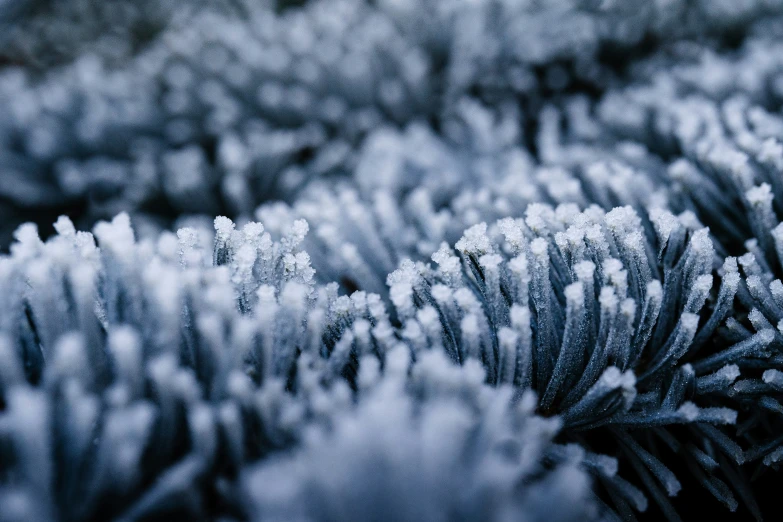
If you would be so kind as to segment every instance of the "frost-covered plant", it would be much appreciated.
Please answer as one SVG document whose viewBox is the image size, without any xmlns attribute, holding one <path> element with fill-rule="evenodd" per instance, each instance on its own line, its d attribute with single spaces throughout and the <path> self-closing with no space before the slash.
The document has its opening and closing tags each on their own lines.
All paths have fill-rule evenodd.
<svg viewBox="0 0 783 522">
<path fill-rule="evenodd" d="M 342 165 L 357 139 L 384 119 L 404 121 L 425 112 L 430 80 L 421 50 L 407 43 L 387 18 L 362 2 L 328 1 L 279 14 L 266 2 L 247 2 L 240 17 L 212 7 L 202 9 L 184 23 L 171 25 L 140 54 L 117 68 L 88 53 L 69 66 L 49 71 L 43 80 L 21 67 L 8 68 L 0 73 L 0 99 L 4 109 L 0 124 L 0 163 L 10 183 L 3 183 L 0 194 L 22 209 L 76 206 L 92 221 L 124 211 L 143 211 L 170 219 L 182 212 L 248 216 L 260 201 L 287 196 L 310 177 L 330 172 Z"/>
<path fill-rule="evenodd" d="M 362 396 L 357 408 L 339 413 L 329 427 L 321 427 L 309 433 L 302 447 L 292 454 L 279 454 L 248 470 L 242 479 L 252 520 L 385 520 L 392 521 L 501 520 L 562 521 L 591 520 L 599 517 L 586 475 L 578 465 L 613 466 L 612 460 L 584 453 L 576 447 L 560 447 L 551 443 L 560 421 L 534 416 L 535 399 L 530 391 L 520 400 L 513 400 L 510 386 L 495 390 L 484 384 L 484 370 L 476 360 L 461 368 L 453 365 L 441 351 L 423 352 L 407 378 L 409 350 L 399 347 L 388 355 L 383 375 L 379 375 L 377 363 L 363 364 L 359 379 Z"/>
<path fill-rule="evenodd" d="M 9 255 L 0 257 L 0 435 L 0 520 L 148 520 L 170 516 L 227 520 L 460 519 L 633 519 L 652 499 L 670 520 L 679 517 L 668 497 L 699 484 L 733 511 L 742 503 L 757 519 L 761 514 L 746 476 L 776 472 L 783 454 L 783 148 L 782 18 L 780 0 L 628 2 L 596 1 L 273 0 L 103 2 L 70 1 L 17 3 L 0 0 L 0 240 L 16 228 Z M 134 214 L 135 232 L 126 213 L 80 233 L 68 218 L 57 220 L 57 235 L 44 243 L 28 219 L 41 223 L 67 212 L 84 228 L 125 211 Z M 160 231 L 175 221 L 182 224 L 177 234 Z"/>
<path fill-rule="evenodd" d="M 720 336 L 726 343 L 749 339 L 752 330 L 766 329 L 774 333 L 776 341 L 780 341 L 783 313 L 783 287 L 780 282 L 783 274 L 783 226 L 780 222 L 783 187 L 780 182 L 783 171 L 783 148 L 780 143 L 783 120 L 742 99 L 731 98 L 721 105 L 704 103 L 707 108 L 721 109 L 721 118 L 704 126 L 717 136 L 709 145 L 706 140 L 684 141 L 695 150 L 692 157 L 674 162 L 669 170 L 679 192 L 681 204 L 693 208 L 702 222 L 709 225 L 719 243 L 729 252 L 746 253 L 738 258 L 743 277 L 739 287 L 738 300 L 733 316 Z M 751 364 L 747 378 L 737 383 L 730 394 L 758 413 L 742 428 L 746 431 L 759 427 L 767 436 L 756 434 L 756 439 L 765 440 L 750 451 L 751 459 L 764 457 L 767 464 L 778 460 L 773 452 L 780 443 L 779 402 L 782 398 L 776 379 L 780 369 L 779 354 L 764 365 Z M 770 420 L 769 412 L 775 413 Z"/>
<path fill-rule="evenodd" d="M 455 361 L 481 360 L 488 372 L 488 382 L 533 388 L 539 395 L 539 411 L 562 417 L 565 438 L 596 452 L 606 451 L 621 458 L 621 475 L 631 480 L 631 471 L 670 519 L 678 517 L 666 497 L 678 494 L 682 485 L 667 463 L 675 457 L 703 486 L 732 510 L 737 508 L 736 492 L 753 512 L 757 509 L 739 467 L 745 460 L 732 385 L 744 367 L 775 368 L 776 331 L 763 324 L 728 346 L 711 345 L 712 334 L 731 312 L 740 281 L 736 258 L 727 258 L 721 269 L 706 228 L 689 229 L 690 223 L 656 208 L 644 220 L 630 207 L 619 207 L 607 213 L 594 205 L 581 213 L 575 205 L 549 206 L 538 204 L 529 206 L 524 219 L 502 219 L 489 229 L 484 222 L 469 229 L 456 245 L 459 257 L 445 244 L 431 257 L 437 267 L 406 261 L 388 279 L 390 296 L 402 325 L 401 336 L 412 345 L 415 353 L 442 349 Z M 646 509 L 646 497 L 622 477 L 597 475 L 620 514 Z"/>
<path fill-rule="evenodd" d="M 682 67 L 681 73 L 661 78 L 653 85 L 636 86 L 605 100 L 599 108 L 615 134 L 624 135 L 636 134 L 635 139 L 667 153 L 678 151 L 668 166 L 667 173 L 672 187 L 670 201 L 673 207 L 692 211 L 708 226 L 723 248 L 732 253 L 742 252 L 744 241 L 756 237 L 762 248 L 769 248 L 769 231 L 777 223 L 772 210 L 774 195 L 781 195 L 781 141 L 783 137 L 783 119 L 768 109 L 780 103 L 781 98 L 770 84 L 780 65 L 772 60 L 758 61 L 763 57 L 759 49 L 749 45 L 749 49 L 737 63 L 723 63 L 723 71 L 708 58 L 691 67 Z M 737 75 L 755 88 L 734 92 L 733 84 L 725 79 L 726 92 L 721 92 L 719 82 L 689 84 L 686 77 L 705 74 L 700 71 L 708 62 L 715 75 Z M 621 104 L 626 114 L 636 112 L 642 120 L 650 121 L 645 132 L 637 125 L 623 127 L 616 124 L 615 114 L 619 113 Z M 703 88 L 717 91 L 699 91 Z"/>
<path fill-rule="evenodd" d="M 32 225 L 20 227 L 10 255 L 0 259 L 3 322 L 0 326 L 0 506 L 0 520 L 149 520 L 169 516 L 230 520 L 334 520 L 378 518 L 393 520 L 508 519 L 575 521 L 609 516 L 592 494 L 586 470 L 599 468 L 611 475 L 617 464 L 612 459 L 553 442 L 561 420 L 536 417 L 534 393 L 517 394 L 510 386 L 491 387 L 478 360 L 455 366 L 442 351 L 414 354 L 392 329 L 380 297 L 359 292 L 338 298 L 335 286 L 316 287 L 307 254 L 297 249 L 308 229 L 302 220 L 275 243 L 260 223 L 248 223 L 238 231 L 228 218 L 216 218 L 214 236 L 191 228 L 136 243 L 126 214 L 111 221 L 97 223 L 93 233 L 77 232 L 66 217 L 56 222 L 57 235 L 42 243 Z"/>
<path fill-rule="evenodd" d="M 601 102 L 598 113 L 612 133 L 621 138 L 631 138 L 672 157 L 667 172 L 671 186 L 669 201 L 672 207 L 689 211 L 708 227 L 720 252 L 737 255 L 742 274 L 736 306 L 724 329 L 719 330 L 716 343 L 729 344 L 750 339 L 753 331 L 766 330 L 773 332 L 777 343 L 780 339 L 781 304 L 783 269 L 783 228 L 780 224 L 783 198 L 783 121 L 778 112 L 783 97 L 779 79 L 781 66 L 775 35 L 780 34 L 780 21 L 773 20 L 760 26 L 735 53 L 723 56 L 704 48 L 684 47 L 674 58 L 686 58 L 685 62 L 669 68 L 661 68 L 662 61 L 654 61 L 638 68 L 637 82 Z M 779 460 L 781 395 L 777 380 L 780 365 L 779 354 L 774 356 L 763 363 L 747 362 L 742 369 L 744 377 L 727 393 L 753 414 L 741 427 L 753 443 L 746 460 L 762 459 L 766 465 Z"/>
<path fill-rule="evenodd" d="M 635 49 L 646 36 L 679 38 L 746 29 L 756 18 L 780 11 L 780 1 L 749 1 L 738 4 L 675 1 L 659 6 L 645 2 L 512 2 L 496 0 L 457 3 L 343 0 L 319 0 L 281 11 L 277 2 L 244 0 L 236 2 L 191 1 L 181 8 L 162 0 L 146 0 L 144 5 L 117 0 L 96 5 L 78 0 L 52 3 L 55 15 L 31 18 L 30 25 L 12 24 L 22 35 L 44 35 L 41 41 L 22 37 L 21 47 L 47 46 L 48 34 L 75 56 L 73 62 L 40 74 L 21 64 L 0 71 L 0 166 L 11 181 L 0 186 L 0 195 L 14 205 L 15 215 L 33 209 L 84 214 L 88 225 L 122 211 L 139 211 L 170 219 L 183 211 L 248 217 L 261 201 L 290 197 L 305 181 L 330 173 L 351 173 L 363 137 L 382 124 L 397 126 L 421 121 L 439 130 L 467 96 L 505 107 L 523 104 L 525 125 L 534 127 L 550 93 L 587 83 L 600 93 L 614 85 L 616 73 L 599 57 L 606 46 Z"/>
<path fill-rule="evenodd" d="M 553 106 L 542 112 L 542 128 L 537 137 L 540 162 L 518 143 L 522 132 L 515 110 L 500 114 L 467 98 L 462 100 L 444 126 L 444 136 L 438 136 L 422 124 L 412 124 L 402 132 L 386 127 L 370 133 L 359 153 L 352 183 L 312 183 L 290 204 L 275 202 L 260 206 L 255 216 L 274 230 L 286 228 L 297 218 L 313 223 L 314 233 L 305 240 L 306 249 L 314 254 L 313 264 L 324 281 L 339 281 L 347 288 L 360 288 L 386 296 L 385 278 L 403 258 L 426 259 L 444 242 L 455 243 L 466 228 L 481 222 L 524 213 L 528 205 L 539 202 L 570 203 L 584 207 L 595 203 L 607 208 L 628 204 L 639 209 L 667 205 L 665 163 L 634 144 L 570 146 L 571 136 L 562 136 L 557 129 L 559 113 Z M 566 109 L 571 121 L 593 126 L 594 121 L 585 114 L 586 99 L 573 99 Z"/>
<path fill-rule="evenodd" d="M 126 214 L 96 225 L 93 234 L 76 231 L 67 217 L 57 221 L 58 235 L 42 243 L 32 225 L 20 227 L 9 257 L 0 258 L 0 350 L 3 363 L 0 372 L 0 520 L 141 520 L 171 512 L 201 518 L 231 514 L 241 507 L 233 495 L 241 468 L 273 451 L 289 447 L 304 435 L 303 426 L 329 422 L 334 412 L 352 402 L 351 386 L 356 387 L 357 356 L 383 362 L 387 348 L 397 346 L 380 298 L 359 291 L 350 297 L 337 297 L 336 286 L 316 287 L 306 253 L 297 248 L 308 228 L 302 221 L 278 242 L 273 242 L 260 224 L 250 223 L 238 232 L 228 218 L 217 218 L 214 243 L 192 228 L 165 234 L 156 241 L 136 242 Z"/>
</svg>

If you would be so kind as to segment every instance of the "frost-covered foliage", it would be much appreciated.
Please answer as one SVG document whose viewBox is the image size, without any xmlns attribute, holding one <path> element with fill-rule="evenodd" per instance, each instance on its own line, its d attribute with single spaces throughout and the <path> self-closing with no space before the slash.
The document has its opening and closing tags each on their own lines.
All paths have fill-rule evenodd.
<svg viewBox="0 0 783 522">
<path fill-rule="evenodd" d="M 523 520 L 540 521 L 591 520 L 597 515 L 585 476 L 579 465 L 612 464 L 612 460 L 586 454 L 577 447 L 552 446 L 551 439 L 559 423 L 533 416 L 535 398 L 530 394 L 514 402 L 510 386 L 496 392 L 484 384 L 484 372 L 477 360 L 461 369 L 449 363 L 444 353 L 435 351 L 421 355 L 407 379 L 407 349 L 388 354 L 385 375 L 379 382 L 376 365 L 366 365 L 359 378 L 363 399 L 356 409 L 337 416 L 329 430 L 320 429 L 309 434 L 303 447 L 290 456 L 273 457 L 249 471 L 243 481 L 254 520 L 435 520 Z M 554 464 L 554 471 L 541 473 Z"/>
<path fill-rule="evenodd" d="M 416 351 L 443 350 L 455 361 L 481 359 L 488 372 L 488 381 L 532 388 L 539 394 L 539 411 L 562 417 L 565 436 L 596 452 L 607 445 L 607 436 L 616 438 L 615 452 L 670 519 L 676 516 L 666 497 L 678 494 L 682 484 L 664 462 L 671 453 L 714 495 L 733 511 L 738 505 L 731 488 L 743 499 L 751 491 L 738 468 L 746 459 L 739 441 L 753 447 L 756 438 L 735 426 L 743 402 L 732 385 L 744 370 L 766 369 L 767 381 L 776 373 L 779 339 L 768 323 L 754 323 L 755 331 L 722 346 L 714 344 L 714 331 L 729 316 L 740 279 L 736 258 L 727 258 L 720 270 L 707 228 L 692 229 L 668 212 L 653 208 L 645 221 L 629 207 L 619 207 L 607 213 L 594 205 L 581 213 L 573 204 L 553 207 L 538 204 L 529 206 L 524 219 L 501 219 L 490 230 L 484 222 L 469 228 L 455 246 L 459 256 L 445 244 L 431 257 L 437 267 L 408 261 L 389 276 L 390 296 L 402 325 L 401 335 Z M 646 498 L 620 476 L 598 477 L 620 513 L 646 508 Z M 764 415 L 752 408 L 749 414 L 754 418 Z"/>
<path fill-rule="evenodd" d="M 779 0 L 557 0 L 286 0 L 0 1 L 0 248 L 0 367 L 0 521 L 154 520 L 189 517 L 200 520 L 633 520 L 642 512 L 671 519 L 701 488 L 729 510 L 759 518 L 769 509 L 755 499 L 777 475 L 783 452 L 783 49 L 783 3 Z"/>
<path fill-rule="evenodd" d="M 783 275 L 783 227 L 780 223 L 783 198 L 782 174 L 783 170 L 783 121 L 769 109 L 778 105 L 779 96 L 772 80 L 775 65 L 760 61 L 761 49 L 750 42 L 750 56 L 732 66 L 732 75 L 738 69 L 744 81 L 759 88 L 738 94 L 732 92 L 728 81 L 722 89 L 719 81 L 712 84 L 713 92 L 695 94 L 685 101 L 675 103 L 666 108 L 656 103 L 647 108 L 652 118 L 671 119 L 671 127 L 658 130 L 665 139 L 683 151 L 683 156 L 672 163 L 667 171 L 672 181 L 675 205 L 692 210 L 711 231 L 724 252 L 737 254 L 742 276 L 738 294 L 738 308 L 720 338 L 726 342 L 745 341 L 752 336 L 752 330 L 768 330 L 774 333 L 776 342 L 780 342 L 783 314 L 782 304 L 783 288 L 780 280 Z M 747 379 L 740 380 L 730 392 L 733 397 L 753 407 L 757 413 L 743 429 L 760 428 L 776 439 L 751 451 L 752 459 L 764 457 L 766 463 L 776 462 L 781 427 L 778 420 L 771 424 L 764 411 L 780 412 L 780 394 L 776 384 L 781 362 L 776 358 L 774 363 L 755 367 Z M 694 78 L 693 83 L 697 91 L 705 87 Z"/>
<path fill-rule="evenodd" d="M 467 95 L 505 109 L 522 103 L 524 127 L 536 127 L 542 106 L 559 100 L 548 95 L 587 86 L 589 92 L 602 92 L 621 81 L 622 75 L 604 57 L 608 48 L 619 63 L 631 61 L 648 40 L 731 35 L 745 30 L 755 19 L 779 12 L 783 6 L 778 0 L 731 2 L 698 1 L 630 2 L 481 0 L 476 2 L 324 0 L 303 2 L 301 7 L 263 0 L 169 2 L 164 0 L 90 2 L 78 0 L 30 3 L 27 17 L 18 2 L 0 2 L 0 22 L 5 21 L 11 65 L 0 71 L 0 163 L 9 182 L 0 185 L 0 196 L 12 205 L 15 224 L 30 210 L 48 210 L 41 224 L 65 211 L 82 215 L 86 226 L 122 211 L 145 212 L 169 221 L 183 211 L 249 217 L 259 202 L 290 197 L 307 181 L 328 174 L 350 174 L 364 136 L 383 125 L 404 126 L 416 122 L 444 129 Z M 64 61 L 63 65 L 38 71 L 37 61 Z"/>
<path fill-rule="evenodd" d="M 387 128 L 372 132 L 359 153 L 353 183 L 313 183 L 291 204 L 276 202 L 260 206 L 254 214 L 272 229 L 285 228 L 296 219 L 307 219 L 314 227 L 314 234 L 306 239 L 306 249 L 314 254 L 313 264 L 325 281 L 337 280 L 346 285 L 385 294 L 385 278 L 404 257 L 427 259 L 444 242 L 455 243 L 467 227 L 483 222 L 524 214 L 528 206 L 537 202 L 570 203 L 584 208 L 595 203 L 609 209 L 618 204 L 643 209 L 667 204 L 665 163 L 634 144 L 569 147 L 556 130 L 558 114 L 554 108 L 543 112 L 542 130 L 536 138 L 541 156 L 551 160 L 538 162 L 517 142 L 522 132 L 517 114 L 510 106 L 504 114 L 496 114 L 475 102 L 464 99 L 458 105 L 459 111 L 447 121 L 444 138 L 438 136 L 425 126 L 413 123 L 402 132 Z M 574 99 L 569 112 L 576 119 L 584 117 L 585 99 Z"/>
<path fill-rule="evenodd" d="M 583 520 L 599 516 L 584 469 L 604 461 L 577 448 L 552 444 L 561 421 L 535 417 L 533 396 L 516 397 L 509 386 L 496 391 L 486 384 L 479 361 L 460 369 L 436 351 L 411 363 L 411 350 L 396 337 L 379 296 L 360 292 L 338 297 L 335 286 L 315 286 L 307 254 L 297 249 L 308 228 L 301 220 L 276 243 L 258 222 L 237 230 L 228 218 L 216 218 L 214 239 L 190 228 L 163 235 L 156 242 L 136 242 L 126 214 L 111 221 L 97 224 L 93 233 L 77 232 L 66 217 L 56 222 L 57 235 L 43 243 L 31 224 L 19 228 L 9 257 L 1 258 L 0 391 L 0 520 L 151 520 L 173 515 L 199 518 L 337 520 L 364 519 L 382 504 L 389 520 L 449 519 L 451 513 L 491 519 L 521 515 L 532 520 Z M 302 442 L 305 461 L 270 460 L 276 453 Z M 370 478 L 376 465 L 392 467 L 376 479 Z M 552 519 L 551 503 L 563 506 Z M 425 494 L 438 485 L 441 495 Z"/>
</svg>

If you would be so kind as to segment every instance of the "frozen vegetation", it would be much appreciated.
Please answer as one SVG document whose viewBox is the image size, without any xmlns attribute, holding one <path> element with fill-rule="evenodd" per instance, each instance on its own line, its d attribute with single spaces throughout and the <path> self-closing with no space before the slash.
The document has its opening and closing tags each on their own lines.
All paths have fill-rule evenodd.
<svg viewBox="0 0 783 522">
<path fill-rule="evenodd" d="M 0 522 L 205 520 L 247 522 L 522 520 L 547 522 L 688 519 L 694 515 L 775 520 L 767 490 L 779 488 L 783 443 L 783 2 L 776 0 L 471 0 L 166 1 L 0 1 L 0 459 Z"/>
</svg>

